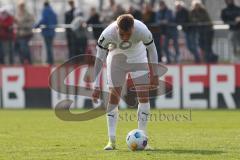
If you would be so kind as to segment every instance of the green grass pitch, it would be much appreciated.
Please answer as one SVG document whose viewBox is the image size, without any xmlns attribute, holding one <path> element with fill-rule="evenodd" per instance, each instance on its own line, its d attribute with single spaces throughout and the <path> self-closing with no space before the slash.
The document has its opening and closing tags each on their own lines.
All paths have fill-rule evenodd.
<svg viewBox="0 0 240 160">
<path fill-rule="evenodd" d="M 204 160 L 240 160 L 240 110 L 192 110 L 191 115 L 191 120 L 186 118 L 179 121 L 170 119 L 152 120 L 148 125 L 149 141 L 154 150 L 150 151 L 141 151 L 133 152 L 128 150 L 125 141 L 126 134 L 131 130 L 137 128 L 137 124 L 136 120 L 131 121 L 123 116 L 127 113 L 135 114 L 137 110 L 121 110 L 121 119 L 119 120 L 117 132 L 117 150 L 113 151 L 104 151 L 103 148 L 107 142 L 107 133 L 105 116 L 89 121 L 83 122 L 67 122 L 59 120 L 55 115 L 53 110 L 6 110 L 0 109 L 0 160 L 79 160 L 162 160 Z M 162 110 L 162 113 L 168 115 L 185 115 L 189 114 L 189 110 Z M 157 110 L 150 111 L 156 115 L 160 112 Z"/>
</svg>

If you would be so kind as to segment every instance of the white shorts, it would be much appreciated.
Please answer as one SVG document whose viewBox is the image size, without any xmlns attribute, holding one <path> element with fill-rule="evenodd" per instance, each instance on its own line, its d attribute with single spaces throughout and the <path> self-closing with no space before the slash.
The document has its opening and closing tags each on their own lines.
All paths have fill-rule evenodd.
<svg viewBox="0 0 240 160">
<path fill-rule="evenodd" d="M 117 54 L 113 52 L 113 53 L 110 52 L 107 57 L 107 83 L 109 87 L 122 87 L 124 84 L 129 73 L 135 85 L 148 84 L 150 83 L 149 77 L 149 73 L 148 60 L 146 54 L 146 50 L 145 53 L 143 53 L 133 58 L 129 58 L 123 53 L 119 53 Z"/>
</svg>

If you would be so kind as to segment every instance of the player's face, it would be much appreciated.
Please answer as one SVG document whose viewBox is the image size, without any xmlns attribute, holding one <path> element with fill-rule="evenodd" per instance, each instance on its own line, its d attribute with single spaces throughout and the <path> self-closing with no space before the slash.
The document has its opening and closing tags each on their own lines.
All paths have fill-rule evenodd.
<svg viewBox="0 0 240 160">
<path fill-rule="evenodd" d="M 129 41 L 130 38 L 133 32 L 133 28 L 128 31 L 124 31 L 118 28 L 119 35 L 122 40 L 125 41 Z"/>
</svg>

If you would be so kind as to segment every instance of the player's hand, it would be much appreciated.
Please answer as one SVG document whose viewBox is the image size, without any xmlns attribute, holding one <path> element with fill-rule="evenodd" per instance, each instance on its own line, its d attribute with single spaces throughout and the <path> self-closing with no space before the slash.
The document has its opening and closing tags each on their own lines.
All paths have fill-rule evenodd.
<svg viewBox="0 0 240 160">
<path fill-rule="evenodd" d="M 93 92 L 92 97 L 94 103 L 98 103 L 98 99 L 100 99 L 100 95 L 101 91 L 100 87 L 96 87 Z"/>
<path fill-rule="evenodd" d="M 149 71 L 150 69 L 149 75 L 150 79 L 150 83 L 153 88 L 158 86 L 159 84 L 159 82 L 158 69 L 157 70 L 158 65 L 154 64 L 149 64 Z"/>
</svg>

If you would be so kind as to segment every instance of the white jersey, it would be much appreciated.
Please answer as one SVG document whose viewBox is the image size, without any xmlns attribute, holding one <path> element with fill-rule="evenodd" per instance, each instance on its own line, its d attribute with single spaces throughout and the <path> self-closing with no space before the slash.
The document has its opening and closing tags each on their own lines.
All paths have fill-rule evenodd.
<svg viewBox="0 0 240 160">
<path fill-rule="evenodd" d="M 152 35 L 145 24 L 138 20 L 134 20 L 134 30 L 130 38 L 127 42 L 125 42 L 121 39 L 119 34 L 117 30 L 117 23 L 116 21 L 109 25 L 102 33 L 98 41 L 98 46 L 100 47 L 108 50 L 110 55 L 113 54 L 121 54 L 121 53 L 126 55 L 128 60 L 132 60 L 136 59 L 147 58 L 145 45 L 151 44 L 153 41 Z"/>
<path fill-rule="evenodd" d="M 97 53 L 96 57 L 100 59 L 103 62 L 107 61 L 107 73 L 108 85 L 114 87 L 118 86 L 122 86 L 125 79 L 126 72 L 130 72 L 132 78 L 139 77 L 143 75 L 148 75 L 146 73 L 148 69 L 148 64 L 157 64 L 158 57 L 156 48 L 153 40 L 152 35 L 145 24 L 138 20 L 134 20 L 134 29 L 132 34 L 130 38 L 127 42 L 121 39 L 117 29 L 117 23 L 116 21 L 109 25 L 102 33 L 98 41 Z M 128 64 L 135 63 L 140 63 L 145 67 L 144 71 L 136 71 L 136 68 L 130 68 L 134 66 L 128 65 L 124 65 L 125 61 L 121 61 L 121 55 L 114 60 L 116 54 L 123 54 L 127 56 L 122 59 L 128 58 L 126 60 Z M 97 74 L 101 69 L 102 65 L 99 61 L 95 61 L 95 69 Z M 99 79 L 99 73 L 96 80 L 95 87 L 100 86 Z M 140 82 L 148 83 L 147 78 Z M 107 51 L 109 53 L 106 60 Z M 147 54 L 146 50 L 148 50 L 148 58 Z M 118 76 L 114 76 L 115 73 Z"/>
</svg>

